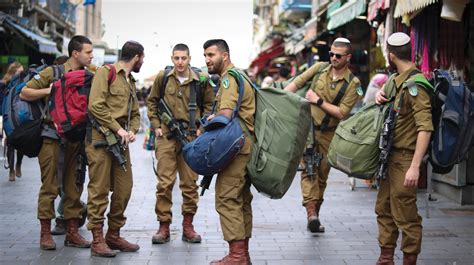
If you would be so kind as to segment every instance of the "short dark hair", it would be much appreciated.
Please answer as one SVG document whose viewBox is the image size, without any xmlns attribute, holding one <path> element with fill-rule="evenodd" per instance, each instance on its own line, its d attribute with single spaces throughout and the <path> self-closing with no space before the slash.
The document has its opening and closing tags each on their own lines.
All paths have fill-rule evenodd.
<svg viewBox="0 0 474 265">
<path fill-rule="evenodd" d="M 226 41 L 222 39 L 210 39 L 204 43 L 203 48 L 206 49 L 210 47 L 215 45 L 221 52 L 225 52 L 230 53 L 229 47 Z"/>
<path fill-rule="evenodd" d="M 139 43 L 135 41 L 128 41 L 122 46 L 121 56 L 120 60 L 127 62 L 131 61 L 136 55 L 141 56 L 144 54 L 144 47 Z"/>
<path fill-rule="evenodd" d="M 387 43 L 387 48 L 389 52 L 390 53 L 394 54 L 398 59 L 407 61 L 411 61 L 412 54 L 411 45 L 410 43 L 400 46 L 393 46 Z"/>
<path fill-rule="evenodd" d="M 346 48 L 347 52 L 347 54 L 351 54 L 352 52 L 352 48 L 350 43 L 349 43 L 336 41 L 332 43 L 332 46 L 340 48 Z"/>
<path fill-rule="evenodd" d="M 180 43 L 178 44 L 176 44 L 173 48 L 172 52 L 174 53 L 176 51 L 184 51 L 188 53 L 189 56 L 190 53 L 189 48 L 186 44 Z"/>
<path fill-rule="evenodd" d="M 83 47 L 83 44 L 91 44 L 92 46 L 92 43 L 89 38 L 86 37 L 82 35 L 74 35 L 69 42 L 68 47 L 68 51 L 69 57 L 71 57 L 74 50 L 77 51 L 81 52 Z"/>
<path fill-rule="evenodd" d="M 288 67 L 284 65 L 283 65 L 279 68 L 279 72 L 278 72 L 281 77 L 288 78 L 290 75 L 290 71 L 289 67 Z"/>
</svg>

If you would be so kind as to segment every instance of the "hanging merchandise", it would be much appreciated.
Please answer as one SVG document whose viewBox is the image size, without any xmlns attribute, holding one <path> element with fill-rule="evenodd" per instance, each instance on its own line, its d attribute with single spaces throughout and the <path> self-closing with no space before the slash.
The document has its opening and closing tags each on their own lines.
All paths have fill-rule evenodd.
<svg viewBox="0 0 474 265">
<path fill-rule="evenodd" d="M 456 69 L 464 69 L 465 56 L 464 52 L 465 48 L 465 40 L 468 38 L 465 35 L 465 30 L 463 26 L 463 23 L 450 21 L 441 18 L 440 22 L 439 49 L 438 48 L 439 54 L 440 65 L 442 69 L 450 69 L 452 65 Z"/>
<path fill-rule="evenodd" d="M 432 5 L 427 7 L 412 20 L 412 25 L 410 34 L 412 45 L 412 60 L 416 65 L 420 67 L 424 75 L 429 78 L 433 69 L 436 68 L 438 63 L 434 59 L 434 55 L 438 48 L 437 46 L 438 42 L 438 30 L 440 9 L 438 5 Z"/>
</svg>

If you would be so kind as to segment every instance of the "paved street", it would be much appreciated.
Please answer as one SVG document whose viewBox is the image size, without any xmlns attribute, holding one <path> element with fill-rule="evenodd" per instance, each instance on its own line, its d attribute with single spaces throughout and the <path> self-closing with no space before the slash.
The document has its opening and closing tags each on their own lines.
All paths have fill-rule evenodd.
<svg viewBox="0 0 474 265">
<path fill-rule="evenodd" d="M 212 186 L 201 199 L 195 225 L 196 229 L 203 237 L 202 244 L 189 244 L 181 241 L 180 193 L 176 184 L 173 195 L 175 202 L 173 209 L 175 216 L 172 226 L 172 241 L 167 245 L 151 245 L 151 237 L 158 227 L 154 210 L 156 181 L 152 170 L 151 153 L 142 149 L 143 135 L 139 135 L 138 142 L 132 145 L 132 153 L 134 180 L 134 187 L 131 200 L 126 213 L 128 220 L 121 234 L 128 239 L 139 244 L 141 248 L 138 253 L 119 253 L 115 259 L 91 258 L 89 249 L 76 249 L 63 246 L 64 236 L 54 236 L 57 246 L 57 251 L 43 251 L 39 249 L 39 222 L 36 218 L 37 197 L 40 183 L 39 167 L 36 159 L 25 158 L 23 168 L 23 177 L 14 182 L 9 182 L 6 169 L 1 171 L 0 186 L 0 264 L 10 265 L 25 264 L 207 264 L 212 260 L 222 257 L 227 251 L 227 245 L 222 238 L 217 214 L 214 209 L 214 194 Z M 322 221 L 326 228 L 327 233 L 314 235 L 306 231 L 305 211 L 301 204 L 299 178 L 298 175 L 288 193 L 280 200 L 271 200 L 254 191 L 253 209 L 254 213 L 254 234 L 250 244 L 250 253 L 254 265 L 267 264 L 355 264 L 374 264 L 378 256 L 377 229 L 374 211 L 376 191 L 366 188 L 362 181 L 358 181 L 356 191 L 350 191 L 347 177 L 343 174 L 333 170 L 331 174 L 325 202 L 321 214 Z M 445 264 L 455 265 L 474 264 L 474 207 L 456 205 L 436 195 L 437 201 L 430 204 L 431 219 L 425 218 L 425 210 L 424 193 L 420 191 L 418 203 L 420 212 L 423 216 L 424 235 L 422 253 L 418 264 L 430 265 Z M 92 235 L 84 228 L 81 228 L 80 233 L 90 240 Z M 397 264 L 401 264 L 401 253 L 397 250 Z M 82 196 L 86 200 L 87 191 Z"/>
</svg>

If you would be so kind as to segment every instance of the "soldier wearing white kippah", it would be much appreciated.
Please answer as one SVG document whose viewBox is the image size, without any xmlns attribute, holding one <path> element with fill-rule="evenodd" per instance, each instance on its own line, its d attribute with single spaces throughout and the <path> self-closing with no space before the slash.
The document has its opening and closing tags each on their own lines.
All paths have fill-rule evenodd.
<svg viewBox="0 0 474 265">
<path fill-rule="evenodd" d="M 314 159 L 310 159 L 311 163 L 306 159 L 305 168 L 302 173 L 301 184 L 303 199 L 302 203 L 307 212 L 308 229 L 312 232 L 324 232 L 325 228 L 321 224 L 319 218 L 319 214 L 321 206 L 324 200 L 323 196 L 326 187 L 330 168 L 327 159 L 327 155 L 330 143 L 334 135 L 336 127 L 341 120 L 347 117 L 357 101 L 361 99 L 363 92 L 358 78 L 354 76 L 348 68 L 352 54 L 351 53 L 351 44 L 349 40 L 345 38 L 338 38 L 333 41 L 329 54 L 331 63 L 323 62 L 317 63 L 301 74 L 284 89 L 288 91 L 294 92 L 309 83 L 311 84 L 305 96 L 306 99 L 311 102 L 311 111 L 313 120 L 315 144 L 306 150 L 306 154 L 319 154 L 322 159 L 319 163 L 313 163 Z"/>
<path fill-rule="evenodd" d="M 410 37 L 404 33 L 398 32 L 392 34 L 387 41 L 390 66 L 397 72 L 390 77 L 383 88 L 376 95 L 376 104 L 388 103 L 394 97 L 393 106 L 396 110 L 395 125 L 393 133 L 393 139 L 385 178 L 380 180 L 380 185 L 375 209 L 379 231 L 379 242 L 381 253 L 376 265 L 394 265 L 393 256 L 400 230 L 402 234 L 401 249 L 403 253 L 403 265 L 414 265 L 421 250 L 422 232 L 422 218 L 418 213 L 416 192 L 422 159 L 426 153 L 433 128 L 431 116 L 431 104 L 430 100 L 431 86 L 426 79 L 411 61 L 411 50 Z"/>
</svg>

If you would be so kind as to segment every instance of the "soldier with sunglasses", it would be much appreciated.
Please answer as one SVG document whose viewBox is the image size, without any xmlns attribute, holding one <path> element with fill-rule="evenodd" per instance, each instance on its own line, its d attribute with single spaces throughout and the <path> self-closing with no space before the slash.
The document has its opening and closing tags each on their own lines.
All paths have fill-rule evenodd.
<svg viewBox="0 0 474 265">
<path fill-rule="evenodd" d="M 307 82 L 311 82 L 311 86 L 306 94 L 305 98 L 312 103 L 311 107 L 316 143 L 313 145 L 316 152 L 322 155 L 322 159 L 319 165 L 314 169 L 315 177 L 308 175 L 306 169 L 302 172 L 301 185 L 303 197 L 303 205 L 306 209 L 307 213 L 308 229 L 313 233 L 317 232 L 321 233 L 325 231 L 324 226 L 320 224 L 319 215 L 320 209 L 324 199 L 323 197 L 326 186 L 330 168 L 327 159 L 328 149 L 338 123 L 349 115 L 350 111 L 363 94 L 359 79 L 352 74 L 348 67 L 352 56 L 351 51 L 351 44 L 349 40 L 345 38 L 338 38 L 331 44 L 330 57 L 330 64 L 321 62 L 314 65 L 300 75 L 284 89 L 288 91 L 294 92 L 305 85 Z"/>
</svg>

